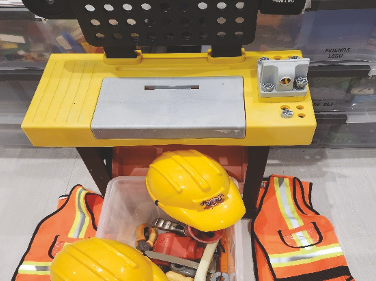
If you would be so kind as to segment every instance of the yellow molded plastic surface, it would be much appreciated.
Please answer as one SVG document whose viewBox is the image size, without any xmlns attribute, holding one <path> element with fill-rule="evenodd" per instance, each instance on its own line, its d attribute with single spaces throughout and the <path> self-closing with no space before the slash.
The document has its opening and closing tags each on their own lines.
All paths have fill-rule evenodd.
<svg viewBox="0 0 376 281">
<path fill-rule="evenodd" d="M 135 59 L 107 59 L 101 54 L 53 54 L 50 58 L 33 99 L 23 122 L 22 128 L 34 146 L 80 147 L 131 146 L 176 144 L 197 145 L 231 145 L 254 146 L 301 145 L 310 145 L 316 127 L 316 123 L 309 90 L 306 97 L 290 98 L 276 98 L 260 99 L 257 80 L 257 62 L 260 57 L 279 57 L 286 59 L 291 56 L 302 56 L 299 51 L 243 52 L 243 57 L 231 58 L 212 58 L 209 53 L 189 54 L 141 54 Z M 246 135 L 245 139 L 220 138 L 186 139 L 96 139 L 91 130 L 91 124 L 103 79 L 107 77 L 219 77 L 222 76 L 242 76 L 244 80 L 244 91 L 246 118 Z M 282 108 L 288 108 L 294 111 L 294 117 L 285 119 L 281 117 Z"/>
</svg>

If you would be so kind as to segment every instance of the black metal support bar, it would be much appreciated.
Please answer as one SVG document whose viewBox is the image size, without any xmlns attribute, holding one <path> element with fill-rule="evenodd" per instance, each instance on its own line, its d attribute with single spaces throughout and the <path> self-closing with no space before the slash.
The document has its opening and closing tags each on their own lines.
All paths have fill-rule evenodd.
<svg viewBox="0 0 376 281">
<path fill-rule="evenodd" d="M 211 54 L 212 57 L 234 57 L 241 56 L 242 54 L 242 45 L 212 45 L 212 49 Z"/>
<path fill-rule="evenodd" d="M 104 47 L 104 50 L 107 58 L 137 58 L 137 54 L 135 51 L 135 47 L 133 46 L 120 46 L 122 47 L 116 46 L 106 46 L 108 47 Z"/>
<path fill-rule="evenodd" d="M 315 116 L 317 123 L 318 124 L 331 124 L 342 125 L 346 124 L 347 120 L 347 115 L 342 113 L 336 113 L 332 114 L 324 113 L 316 113 Z"/>
<path fill-rule="evenodd" d="M 321 65 L 319 66 L 310 66 L 309 69 L 308 74 L 308 78 L 323 77 L 368 77 L 371 67 L 368 65 Z"/>
<path fill-rule="evenodd" d="M 262 182 L 264 174 L 268 156 L 270 148 L 269 146 L 255 146 L 253 147 L 248 147 L 248 164 L 244 186 L 243 196 L 243 200 L 246 208 L 246 213 L 243 218 L 254 218 L 257 210 L 256 205 L 259 192 Z"/>
<path fill-rule="evenodd" d="M 109 182 L 112 177 L 112 148 L 103 147 L 97 148 L 99 147 L 77 147 L 77 150 L 85 164 L 92 177 L 97 185 L 98 188 L 103 196 L 105 195 L 108 182 Z"/>
</svg>

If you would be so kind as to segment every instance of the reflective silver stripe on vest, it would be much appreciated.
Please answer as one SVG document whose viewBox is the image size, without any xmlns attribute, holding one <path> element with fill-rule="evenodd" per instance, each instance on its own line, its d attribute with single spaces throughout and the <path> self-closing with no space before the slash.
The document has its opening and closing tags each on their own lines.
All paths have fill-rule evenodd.
<svg viewBox="0 0 376 281">
<path fill-rule="evenodd" d="M 22 264 L 19 268 L 19 270 L 30 271 L 49 271 L 49 266 L 39 266 L 26 264 Z"/>
<path fill-rule="evenodd" d="M 289 257 L 271 258 L 270 261 L 272 265 L 297 261 L 300 261 L 317 257 L 336 253 L 342 253 L 342 251 L 341 247 L 335 247 L 333 248 L 325 249 L 305 254 L 293 254 Z"/>
<path fill-rule="evenodd" d="M 298 221 L 293 214 L 289 204 L 288 197 L 290 194 L 287 193 L 289 189 L 287 189 L 284 182 L 284 178 L 279 178 L 278 181 L 279 185 L 279 189 L 283 206 L 283 210 L 292 224 L 293 228 L 297 228 L 301 226 Z M 302 244 L 302 246 L 306 246 L 310 245 L 306 238 L 302 232 L 298 232 L 300 233 L 296 233 L 296 235 Z M 294 202 L 292 198 L 291 197 L 292 202 Z"/>
</svg>

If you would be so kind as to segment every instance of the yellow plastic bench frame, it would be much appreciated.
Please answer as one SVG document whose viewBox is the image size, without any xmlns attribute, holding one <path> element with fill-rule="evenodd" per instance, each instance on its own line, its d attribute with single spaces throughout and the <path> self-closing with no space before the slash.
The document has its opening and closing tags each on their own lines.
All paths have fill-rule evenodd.
<svg viewBox="0 0 376 281">
<path fill-rule="evenodd" d="M 229 145 L 252 146 L 277 146 L 310 145 L 316 127 L 316 123 L 309 90 L 306 97 L 267 98 L 260 99 L 257 80 L 257 62 L 260 57 L 286 59 L 292 56 L 301 56 L 300 51 L 244 52 L 241 57 L 221 58 L 212 58 L 209 53 L 189 54 L 143 54 L 139 51 L 136 59 L 108 59 L 102 54 L 53 54 L 50 58 L 36 92 L 22 124 L 23 129 L 34 146 L 62 147 L 105 147 L 179 144 L 196 145 Z M 241 75 L 244 79 L 244 93 L 246 120 L 246 135 L 245 139 L 220 138 L 186 139 L 96 139 L 91 130 L 91 123 L 101 87 L 102 80 L 107 77 L 213 77 Z M 282 108 L 288 108 L 294 111 L 294 116 L 290 118 L 281 118 Z"/>
</svg>

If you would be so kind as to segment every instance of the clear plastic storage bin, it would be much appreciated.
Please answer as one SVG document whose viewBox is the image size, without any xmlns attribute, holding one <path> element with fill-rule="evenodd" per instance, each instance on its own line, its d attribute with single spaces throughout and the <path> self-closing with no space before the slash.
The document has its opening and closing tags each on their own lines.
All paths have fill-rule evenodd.
<svg viewBox="0 0 376 281">
<path fill-rule="evenodd" d="M 138 226 L 143 223 L 151 224 L 154 218 L 162 218 L 174 220 L 156 206 L 150 197 L 147 190 L 145 177 L 132 177 L 123 176 L 112 179 L 109 183 L 105 197 L 96 237 L 116 240 L 125 243 L 134 247 L 135 243 L 135 231 Z M 228 275 L 235 276 L 237 281 L 247 281 L 252 280 L 249 273 L 245 274 L 245 269 L 253 268 L 252 261 L 251 252 L 243 253 L 242 229 L 245 229 L 244 225 L 249 221 L 247 220 L 239 222 L 226 230 L 226 233 L 230 239 L 230 249 L 229 262 L 234 261 L 234 268 L 232 273 L 230 265 Z M 250 257 L 245 260 L 244 255 Z M 233 276 L 230 280 L 235 280 Z"/>
</svg>

